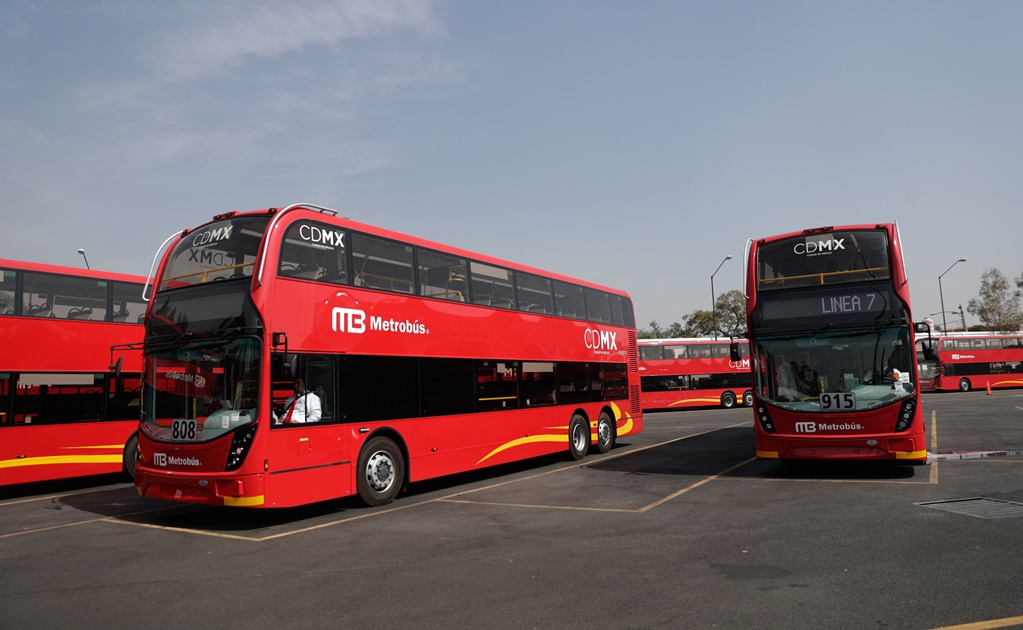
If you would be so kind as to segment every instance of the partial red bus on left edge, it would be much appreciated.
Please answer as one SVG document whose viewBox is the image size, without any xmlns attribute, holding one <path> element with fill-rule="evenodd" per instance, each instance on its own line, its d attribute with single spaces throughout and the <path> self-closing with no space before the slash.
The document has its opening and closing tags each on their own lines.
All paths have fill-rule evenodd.
<svg viewBox="0 0 1023 630">
<path fill-rule="evenodd" d="M 141 355 L 136 346 L 142 342 L 145 305 L 142 296 L 145 279 L 141 276 L 0 259 L 0 374 L 0 486 L 133 470 L 135 449 L 133 436 L 139 422 Z"/>
</svg>

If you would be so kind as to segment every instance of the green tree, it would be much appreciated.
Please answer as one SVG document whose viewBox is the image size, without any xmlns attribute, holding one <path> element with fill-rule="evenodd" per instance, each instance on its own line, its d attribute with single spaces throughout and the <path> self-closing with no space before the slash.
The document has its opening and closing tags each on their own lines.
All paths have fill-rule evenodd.
<svg viewBox="0 0 1023 630">
<path fill-rule="evenodd" d="M 649 322 L 649 328 L 638 330 L 638 337 L 642 339 L 694 337 L 713 337 L 715 330 L 714 321 L 715 311 L 697 309 L 682 317 L 682 322 L 675 322 L 666 328 L 661 327 L 656 320 Z M 732 290 L 718 296 L 715 304 L 717 323 L 717 337 L 746 337 L 746 299 L 740 290 Z"/>
<path fill-rule="evenodd" d="M 1011 289 L 1009 280 L 998 268 L 989 268 L 981 275 L 981 285 L 978 297 L 969 300 L 967 310 L 978 318 L 990 330 L 1006 331 L 1019 329 L 1023 323 L 1023 309 L 1021 309 L 1020 301 L 1023 294 L 1023 276 L 1014 280 L 1017 286 L 1015 290 Z"/>
<path fill-rule="evenodd" d="M 701 310 L 697 309 L 684 316 L 681 324 L 682 334 L 679 336 L 688 337 L 702 337 L 711 336 L 714 328 L 712 312 L 707 310 Z"/>
<path fill-rule="evenodd" d="M 734 337 L 745 337 L 747 332 L 746 321 L 746 298 L 740 290 L 731 290 L 719 296 L 715 303 L 719 336 Z"/>
<path fill-rule="evenodd" d="M 637 337 L 641 339 L 653 339 L 676 338 L 685 336 L 681 324 L 674 322 L 666 328 L 662 328 L 655 319 L 648 324 L 649 328 L 642 328 L 637 331 Z"/>
</svg>

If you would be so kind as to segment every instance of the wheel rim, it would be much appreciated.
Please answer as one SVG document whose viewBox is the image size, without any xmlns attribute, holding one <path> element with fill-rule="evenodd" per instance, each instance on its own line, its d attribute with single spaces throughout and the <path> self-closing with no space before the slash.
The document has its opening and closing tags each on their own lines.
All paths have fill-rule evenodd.
<svg viewBox="0 0 1023 630">
<path fill-rule="evenodd" d="M 963 391 L 969 391 L 970 387 L 969 381 L 965 380 L 967 379 L 962 379 L 960 382 L 960 389 Z"/>
<path fill-rule="evenodd" d="M 611 426 L 609 421 L 603 420 L 598 425 L 598 440 L 603 444 L 608 444 L 611 442 L 612 436 Z"/>
<path fill-rule="evenodd" d="M 753 405 L 753 397 L 752 393 L 748 392 L 743 395 L 743 402 L 745 406 L 750 407 Z"/>
<path fill-rule="evenodd" d="M 576 423 L 576 427 L 572 437 L 574 449 L 578 452 L 583 452 L 588 446 L 588 437 L 586 434 L 586 428 L 584 422 Z"/>
<path fill-rule="evenodd" d="M 371 455 L 367 462 L 366 471 L 366 479 L 371 489 L 375 492 L 383 493 L 393 485 L 395 478 L 395 467 L 393 459 L 384 451 L 379 451 Z"/>
</svg>

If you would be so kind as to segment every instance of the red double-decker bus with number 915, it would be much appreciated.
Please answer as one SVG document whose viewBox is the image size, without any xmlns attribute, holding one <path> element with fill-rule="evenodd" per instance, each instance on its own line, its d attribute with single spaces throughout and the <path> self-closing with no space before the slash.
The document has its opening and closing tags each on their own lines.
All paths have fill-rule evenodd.
<svg viewBox="0 0 1023 630">
<path fill-rule="evenodd" d="M 748 331 L 753 374 L 756 456 L 765 459 L 885 459 L 926 462 L 927 452 L 914 347 L 908 283 L 903 263 L 899 233 L 895 223 L 811 229 L 748 242 L 746 277 Z"/>
<path fill-rule="evenodd" d="M 622 292 L 351 221 L 319 206 L 298 205 L 280 209 L 219 215 L 210 222 L 172 237 L 156 278 L 145 331 L 143 402 L 136 484 L 141 495 L 202 504 L 254 507 L 286 507 L 356 494 L 368 505 L 386 505 L 409 483 L 562 451 L 579 460 L 592 448 L 606 454 L 620 438 L 642 431 L 635 321 L 630 297 Z"/>
</svg>

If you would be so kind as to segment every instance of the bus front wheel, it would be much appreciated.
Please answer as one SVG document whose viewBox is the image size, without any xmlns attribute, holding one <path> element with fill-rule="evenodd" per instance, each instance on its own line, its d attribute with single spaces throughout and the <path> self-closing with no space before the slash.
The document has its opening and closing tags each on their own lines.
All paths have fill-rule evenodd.
<svg viewBox="0 0 1023 630">
<path fill-rule="evenodd" d="M 581 460 L 587 453 L 590 443 L 590 438 L 589 425 L 585 418 L 579 414 L 574 414 L 569 425 L 569 450 L 570 454 L 574 460 Z"/>
<path fill-rule="evenodd" d="M 603 454 L 609 452 L 613 445 L 615 437 L 615 425 L 608 413 L 602 411 L 599 416 L 597 426 L 597 450 Z"/>
<path fill-rule="evenodd" d="M 133 433 L 126 442 L 123 452 L 123 472 L 128 475 L 131 479 L 135 478 L 139 450 L 139 446 L 137 433 Z"/>
<path fill-rule="evenodd" d="M 969 380 L 963 377 L 959 382 L 959 391 L 967 392 L 971 390 L 971 384 Z"/>
<path fill-rule="evenodd" d="M 743 405 L 747 407 L 752 407 L 754 401 L 753 392 L 750 390 L 746 390 L 743 395 L 742 399 L 743 401 Z"/>
<path fill-rule="evenodd" d="M 729 391 L 722 394 L 720 403 L 723 408 L 729 409 L 733 408 L 736 404 L 736 397 L 734 393 Z"/>
<path fill-rule="evenodd" d="M 363 502 L 372 507 L 389 504 L 395 499 L 400 490 L 404 477 L 404 460 L 400 449 L 390 438 L 379 436 L 368 441 L 364 446 L 359 456 L 357 487 L 359 496 Z"/>
</svg>

